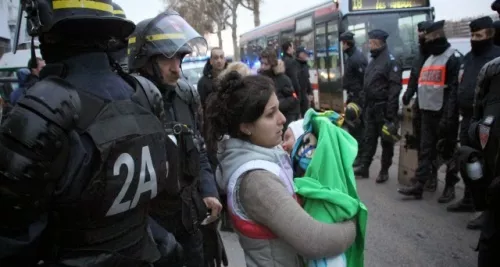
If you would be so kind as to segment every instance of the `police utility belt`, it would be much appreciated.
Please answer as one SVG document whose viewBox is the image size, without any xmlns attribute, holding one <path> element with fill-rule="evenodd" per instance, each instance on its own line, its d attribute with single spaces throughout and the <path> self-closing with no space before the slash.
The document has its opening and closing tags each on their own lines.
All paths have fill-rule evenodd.
<svg viewBox="0 0 500 267">
<path fill-rule="evenodd" d="M 170 181 L 166 188 L 171 188 L 169 195 L 172 199 L 173 204 L 177 203 L 182 205 L 174 208 L 180 209 L 182 214 L 181 216 L 182 224 L 188 233 L 193 233 L 197 230 L 202 218 L 206 217 L 206 208 L 199 192 L 200 157 L 201 141 L 191 127 L 185 124 L 178 122 L 166 122 L 165 127 L 166 131 L 170 138 L 174 138 L 178 148 L 177 173 L 173 178 L 177 181 Z M 180 203 L 178 202 L 180 198 Z"/>
</svg>

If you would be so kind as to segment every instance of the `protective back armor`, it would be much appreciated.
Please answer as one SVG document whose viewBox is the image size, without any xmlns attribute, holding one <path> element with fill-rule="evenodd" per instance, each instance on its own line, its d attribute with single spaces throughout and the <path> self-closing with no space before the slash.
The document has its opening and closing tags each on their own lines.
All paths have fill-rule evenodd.
<svg viewBox="0 0 500 267">
<path fill-rule="evenodd" d="M 156 249 L 156 245 L 148 236 L 146 224 L 150 200 L 155 197 L 165 188 L 168 169 L 167 151 L 174 146 L 165 135 L 162 124 L 151 111 L 156 112 L 154 102 L 160 100 L 158 90 L 147 92 L 137 85 L 132 100 L 107 101 L 86 92 L 77 91 L 83 111 L 75 128 L 82 141 L 86 140 L 94 143 L 96 151 L 90 160 L 92 171 L 85 172 L 68 173 L 56 199 L 52 211 L 49 237 L 57 246 L 52 252 L 53 258 L 48 257 L 47 261 L 55 260 L 65 262 L 59 258 L 69 254 L 85 255 L 90 251 L 100 251 L 114 255 L 103 261 L 104 266 L 140 266 L 145 263 L 151 263 L 158 259 L 159 255 Z M 120 258 L 126 258 L 126 261 L 120 262 Z M 136 259 L 136 263 L 131 263 L 132 259 Z"/>
<path fill-rule="evenodd" d="M 14 235 L 20 231 L 25 231 L 33 221 L 38 220 L 48 207 L 52 193 L 68 159 L 70 138 L 68 134 L 75 126 L 81 112 L 79 97 L 75 91 L 67 89 L 70 85 L 61 79 L 48 79 L 44 81 L 36 83 L 16 105 L 2 124 L 0 128 L 0 187 L 3 187 L 0 191 L 0 210 L 5 214 L 9 214 L 9 219 L 3 219 L 0 223 L 0 236 L 7 236 Z"/>
</svg>

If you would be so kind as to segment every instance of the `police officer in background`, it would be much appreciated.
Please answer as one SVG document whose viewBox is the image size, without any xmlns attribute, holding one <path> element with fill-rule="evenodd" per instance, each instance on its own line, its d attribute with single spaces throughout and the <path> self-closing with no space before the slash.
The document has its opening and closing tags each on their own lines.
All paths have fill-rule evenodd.
<svg viewBox="0 0 500 267">
<path fill-rule="evenodd" d="M 222 207 L 218 197 L 218 193 L 212 171 L 196 121 L 197 104 L 195 103 L 193 89 L 186 80 L 181 79 L 181 63 L 184 56 L 193 53 L 206 52 L 207 46 L 205 39 L 198 34 L 178 13 L 169 10 L 153 18 L 141 21 L 129 41 L 129 67 L 131 71 L 135 72 L 148 79 L 158 86 L 163 96 L 165 112 L 164 123 L 169 136 L 177 145 L 177 157 L 179 161 L 176 172 L 168 182 L 169 188 L 165 193 L 159 194 L 152 205 L 150 214 L 163 227 L 174 234 L 176 238 L 182 245 L 185 257 L 183 262 L 176 263 L 166 262 L 157 264 L 156 266 L 180 266 L 197 267 L 204 266 L 206 261 L 212 263 L 219 255 L 206 255 L 204 262 L 203 247 L 203 237 L 200 228 L 200 224 L 213 222 L 218 215 Z M 211 213 L 207 219 L 207 208 Z M 214 226 L 213 231 L 217 230 Z"/>
<path fill-rule="evenodd" d="M 458 133 L 458 114 L 457 99 L 458 77 L 461 62 L 460 57 L 453 48 L 449 44 L 444 32 L 444 21 L 438 21 L 427 27 L 425 36 L 427 47 L 431 56 L 425 61 L 420 74 L 418 90 L 418 100 L 421 116 L 421 135 L 418 165 L 414 185 L 398 189 L 399 193 L 421 199 L 425 183 L 433 177 L 433 173 L 436 165 L 438 141 L 442 139 L 449 141 L 445 146 L 445 150 L 455 146 Z M 456 176 L 447 173 L 447 184 L 456 183 Z"/>
<path fill-rule="evenodd" d="M 410 104 L 412 98 L 416 95 L 418 88 L 418 81 L 420 74 L 421 69 L 423 65 L 429 56 L 428 48 L 426 48 L 425 37 L 425 29 L 433 23 L 430 21 L 418 22 L 417 27 L 419 46 L 419 53 L 417 57 L 414 61 L 410 74 L 408 85 L 406 90 L 402 98 L 402 103 L 406 106 Z M 416 99 L 412 108 L 414 117 L 413 124 L 413 129 L 417 143 L 420 139 L 420 115 L 418 111 L 418 94 Z"/>
<path fill-rule="evenodd" d="M 471 35 L 471 51 L 465 56 L 464 63 L 464 72 L 459 86 L 458 95 L 459 110 L 462 117 L 460 125 L 460 142 L 461 146 L 472 146 L 468 135 L 468 131 L 473 114 L 473 105 L 477 78 L 480 70 L 485 64 L 495 58 L 500 56 L 500 48 L 493 44 L 494 31 L 493 26 L 493 22 L 491 18 L 487 16 L 471 21 L 470 25 Z M 451 205 L 446 209 L 451 212 L 473 212 L 474 208 L 471 193 L 467 183 L 465 183 L 465 189 L 463 199 L 456 203 Z M 480 218 L 469 222 L 468 228 L 476 228 L 480 227 Z M 462 171 L 462 177 L 467 176 L 466 172 Z M 448 190 L 454 190 L 453 186 Z"/>
<path fill-rule="evenodd" d="M 417 28 L 419 45 L 419 54 L 413 63 L 407 88 L 402 98 L 402 103 L 406 106 L 410 104 L 412 98 L 416 95 L 418 88 L 418 82 L 422 66 L 430 55 L 426 47 L 425 38 L 425 29 L 433 23 L 430 21 L 422 21 L 417 24 Z M 413 119 L 412 123 L 413 131 L 413 146 L 419 150 L 420 139 L 421 119 L 418 104 L 418 94 L 412 107 Z M 425 185 L 425 189 L 432 192 L 436 191 L 437 187 L 437 170 L 435 167 L 433 170 L 433 175 Z"/>
<path fill-rule="evenodd" d="M 123 71 L 128 72 L 127 61 L 128 61 L 127 54 L 127 42 L 128 36 L 127 36 L 121 40 L 114 38 L 112 40 L 110 46 L 116 51 L 110 53 L 111 58 L 114 60 Z M 113 6 L 113 14 L 118 17 L 121 18 L 126 19 L 126 16 L 124 10 L 117 4 L 113 2 L 112 4 Z"/>
<path fill-rule="evenodd" d="M 149 266 L 162 257 L 148 230 L 148 209 L 151 199 L 164 190 L 167 173 L 167 151 L 175 146 L 168 142 L 161 123 L 154 114 L 160 113 L 161 94 L 151 83 L 146 92 L 132 76 L 120 76 L 112 70 L 106 49 L 111 38 L 124 38 L 133 32 L 135 26 L 132 22 L 114 16 L 111 1 L 101 0 L 98 5 L 79 5 L 75 8 L 53 0 L 24 0 L 19 6 L 26 12 L 31 36 L 39 37 L 41 53 L 47 64 L 40 75 L 41 80 L 35 84 L 17 104 L 0 127 L 0 212 L 5 215 L 0 221 L 0 266 L 105 266 L 124 267 Z"/>
<path fill-rule="evenodd" d="M 496 58 L 485 65 L 481 70 L 478 77 L 477 88 L 474 105 L 474 112 L 469 130 L 470 143 L 472 147 L 463 147 L 461 155 L 463 162 L 466 167 L 468 174 L 464 179 L 468 183 L 471 190 L 475 208 L 483 212 L 484 219 L 481 228 L 481 234 L 479 240 L 478 249 L 479 253 L 478 262 L 478 267 L 492 267 L 500 266 L 500 258 L 498 254 L 500 250 L 500 222 L 499 218 L 500 214 L 500 104 L 500 94 L 498 89 L 500 86 L 500 58 Z"/>
<path fill-rule="evenodd" d="M 349 131 L 353 137 L 358 141 L 358 155 L 362 155 L 363 144 L 364 140 L 363 139 L 364 126 L 362 118 L 362 111 L 364 100 L 363 82 L 364 80 L 365 70 L 368 63 L 366 58 L 356 46 L 353 33 L 349 31 L 340 34 L 340 40 L 342 43 L 342 48 L 346 56 L 347 56 L 345 72 L 343 82 L 343 87 L 347 92 L 347 102 L 346 113 L 354 113 L 353 115 L 349 114 L 348 125 Z M 359 165 L 359 157 L 357 157 L 354 166 Z"/>
<path fill-rule="evenodd" d="M 360 161 L 361 165 L 355 168 L 355 175 L 365 178 L 369 178 L 369 166 L 370 166 L 377 147 L 378 139 L 381 135 L 382 129 L 384 125 L 395 124 L 398 119 L 397 114 L 399 106 L 399 95 L 402 87 L 401 80 L 402 76 L 401 69 L 396 60 L 389 52 L 386 42 L 388 35 L 385 31 L 376 29 L 368 32 L 370 51 L 372 59 L 365 70 L 364 82 L 365 106 L 364 118 L 365 128 L 365 147 L 361 156 Z M 394 142 L 381 138 L 382 149 L 381 169 L 376 180 L 377 183 L 382 183 L 387 181 L 389 177 L 388 174 L 389 169 L 392 164 L 392 158 L 394 154 Z"/>
</svg>

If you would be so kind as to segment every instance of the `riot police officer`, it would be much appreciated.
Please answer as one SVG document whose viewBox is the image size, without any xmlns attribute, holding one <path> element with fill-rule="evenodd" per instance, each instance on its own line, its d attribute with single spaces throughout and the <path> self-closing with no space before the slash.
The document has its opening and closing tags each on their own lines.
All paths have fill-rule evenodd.
<svg viewBox="0 0 500 267">
<path fill-rule="evenodd" d="M 497 255 L 500 250 L 500 223 L 499 219 L 500 213 L 500 123 L 500 94 L 498 90 L 500 83 L 500 58 L 496 58 L 485 65 L 481 70 L 478 77 L 474 108 L 474 112 L 469 130 L 470 143 L 472 147 L 462 147 L 461 159 L 466 167 L 468 175 L 463 179 L 468 183 L 471 190 L 475 208 L 483 212 L 484 219 L 482 224 L 478 247 L 479 254 L 478 261 L 478 267 L 489 267 L 500 266 L 500 257 Z"/>
<path fill-rule="evenodd" d="M 110 46 L 112 46 L 115 51 L 111 52 L 110 53 L 111 58 L 116 62 L 123 71 L 127 72 L 128 71 L 127 62 L 128 64 L 127 51 L 127 42 L 128 36 L 127 36 L 121 40 L 119 40 L 115 38 L 113 38 L 111 43 Z M 113 14 L 118 17 L 125 19 L 126 19 L 126 15 L 123 9 L 117 4 L 113 2 L 112 4 L 113 6 Z"/>
<path fill-rule="evenodd" d="M 482 17 L 475 20 L 471 21 L 470 25 L 471 37 L 471 51 L 464 57 L 464 69 L 458 92 L 458 100 L 460 112 L 462 119 L 460 125 L 460 144 L 463 146 L 472 146 L 468 134 L 473 113 L 473 105 L 477 78 L 480 70 L 485 64 L 495 58 L 500 56 L 500 48 L 493 44 L 494 31 L 492 18 L 488 17 Z M 467 183 L 465 183 L 465 189 L 463 199 L 456 203 L 451 205 L 446 209 L 451 212 L 470 212 L 474 211 L 472 197 Z M 480 225 L 480 219 L 469 222 L 468 228 L 478 228 Z M 467 176 L 466 172 L 462 171 L 462 177 Z M 449 188 L 450 191 L 455 188 Z"/>
<path fill-rule="evenodd" d="M 458 76 L 461 62 L 460 57 L 448 42 L 444 32 L 444 21 L 438 21 L 427 27 L 425 36 L 427 47 L 431 55 L 425 62 L 420 73 L 418 89 L 418 100 L 421 116 L 421 135 L 418 165 L 416 172 L 416 180 L 412 186 L 398 189 L 399 193 L 409 196 L 414 196 L 418 199 L 421 199 L 424 185 L 433 175 L 437 157 L 437 144 L 440 139 L 448 140 L 454 144 L 458 134 L 457 90 L 458 84 Z M 451 180 L 457 177 L 450 174 L 446 176 Z"/>
<path fill-rule="evenodd" d="M 368 33 L 369 39 L 370 51 L 372 59 L 366 69 L 364 78 L 365 110 L 364 114 L 365 122 L 365 147 L 361 156 L 360 161 L 361 165 L 355 168 L 355 175 L 365 178 L 369 178 L 369 167 L 375 154 L 379 136 L 381 136 L 381 132 L 384 124 L 392 124 L 397 122 L 397 114 L 399 106 L 399 94 L 402 87 L 401 80 L 401 69 L 396 60 L 388 50 L 386 42 L 388 35 L 385 31 L 375 29 Z M 381 139 L 382 149 L 381 170 L 375 182 L 382 183 L 388 180 L 388 172 L 392 162 L 392 158 L 394 154 L 394 143 L 385 139 Z"/>
<path fill-rule="evenodd" d="M 364 100 L 363 85 L 363 81 L 367 64 L 367 59 L 355 45 L 354 36 L 352 32 L 348 31 L 340 34 L 340 40 L 342 43 L 342 47 L 344 52 L 347 57 L 346 61 L 346 65 L 343 83 L 344 90 L 346 90 L 348 95 L 347 104 L 352 103 L 359 107 L 359 112 L 362 109 Z M 362 118 L 360 113 L 358 116 L 354 116 L 355 118 L 349 126 L 349 131 L 353 137 L 358 141 L 358 155 L 362 154 L 363 144 L 363 138 L 364 126 Z M 354 166 L 359 165 L 359 157 L 357 157 Z M 351 107 L 348 106 L 346 112 L 352 113 Z"/>
<path fill-rule="evenodd" d="M 135 72 L 155 83 L 163 94 L 165 113 L 164 123 L 166 130 L 177 145 L 178 171 L 172 175 L 172 180 L 168 181 L 169 191 L 159 195 L 152 204 L 150 215 L 159 222 L 161 226 L 173 233 L 183 247 L 185 258 L 182 266 L 195 267 L 204 266 L 203 241 L 200 225 L 207 216 L 207 207 L 211 212 L 210 218 L 216 218 L 222 207 L 218 199 L 218 193 L 211 167 L 206 154 L 196 119 L 197 108 L 194 97 L 193 89 L 186 80 L 181 79 L 181 61 L 186 54 L 205 52 L 207 47 L 206 41 L 181 17 L 175 11 L 166 11 L 153 18 L 142 21 L 138 24 L 136 30 L 129 39 L 129 50 L 128 65 L 131 71 Z M 220 256 L 207 255 L 206 261 L 214 261 L 213 257 Z M 171 263 L 165 263 L 165 266 L 176 266 Z M 161 262 L 156 266 L 163 266 Z M 215 227 L 211 230 L 216 231 Z"/>
<path fill-rule="evenodd" d="M 151 199 L 164 190 L 167 173 L 167 150 L 174 147 L 173 142 L 168 142 L 161 123 L 155 115 L 162 97 L 152 83 L 146 91 L 130 76 L 121 77 L 112 70 L 106 49 L 112 37 L 124 38 L 133 32 L 135 25 L 130 21 L 113 16 L 111 1 L 103 0 L 92 5 L 81 2 L 77 7 L 53 0 L 24 0 L 20 6 L 26 13 L 31 35 L 39 38 L 41 52 L 47 64 L 40 75 L 41 80 L 35 84 L 17 104 L 0 127 L 0 212 L 4 215 L 0 221 L 0 266 L 78 266 L 107 266 L 124 267 L 149 266 L 160 258 L 160 253 L 148 230 L 148 209 Z"/>
<path fill-rule="evenodd" d="M 433 23 L 430 21 L 422 21 L 417 24 L 417 28 L 419 44 L 419 54 L 413 63 L 407 88 L 402 98 L 402 101 L 405 106 L 409 105 L 412 98 L 416 95 L 418 88 L 418 81 L 420 74 L 421 69 L 423 65 L 429 56 L 429 53 L 426 48 L 425 37 L 425 29 Z M 413 119 L 412 123 L 414 139 L 412 139 L 414 146 L 419 150 L 420 139 L 421 119 L 418 104 L 418 94 L 412 107 Z M 437 187 L 437 168 L 433 168 L 433 174 L 431 178 L 425 185 L 425 189 L 432 192 L 436 191 Z"/>
<path fill-rule="evenodd" d="M 419 45 L 419 53 L 417 57 L 413 63 L 407 88 L 402 98 L 403 105 L 409 105 L 411 100 L 417 92 L 418 88 L 418 81 L 420 74 L 421 69 L 426 60 L 430 56 L 426 48 L 425 39 L 425 29 L 433 22 L 429 21 L 418 22 L 417 26 Z M 419 143 L 420 137 L 420 115 L 418 111 L 418 95 L 417 98 L 414 102 L 412 109 L 413 113 L 413 126 L 415 138 L 415 141 Z"/>
</svg>

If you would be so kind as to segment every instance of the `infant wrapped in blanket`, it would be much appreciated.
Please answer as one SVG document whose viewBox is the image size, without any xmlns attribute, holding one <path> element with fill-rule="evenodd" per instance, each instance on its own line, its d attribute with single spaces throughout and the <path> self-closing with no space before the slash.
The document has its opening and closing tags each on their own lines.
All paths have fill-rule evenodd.
<svg viewBox="0 0 500 267">
<path fill-rule="evenodd" d="M 294 172 L 296 193 L 301 197 L 304 209 L 316 220 L 326 223 L 334 223 L 348 220 L 356 217 L 358 222 L 357 229 L 357 236 L 354 244 L 343 254 L 333 258 L 323 259 L 313 259 L 307 260 L 307 266 L 312 267 L 320 266 L 335 267 L 364 267 L 364 241 L 367 218 L 367 210 L 364 204 L 359 200 L 352 165 L 357 153 L 357 144 L 354 138 L 340 127 L 343 121 L 342 117 L 333 111 L 318 113 L 311 109 L 306 114 L 304 120 L 291 123 L 286 134 L 283 146 L 287 151 L 291 151 L 291 155 Z"/>
</svg>

